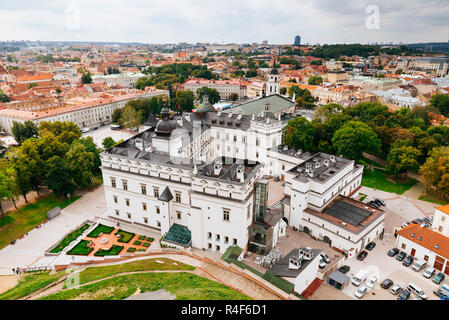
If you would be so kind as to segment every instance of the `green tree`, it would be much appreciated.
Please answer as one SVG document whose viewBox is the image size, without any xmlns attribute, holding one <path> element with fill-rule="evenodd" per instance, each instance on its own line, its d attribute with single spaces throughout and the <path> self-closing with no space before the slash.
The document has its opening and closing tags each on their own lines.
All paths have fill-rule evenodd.
<svg viewBox="0 0 449 320">
<path fill-rule="evenodd" d="M 108 150 L 115 146 L 117 143 L 114 139 L 110 137 L 107 137 L 103 139 L 102 143 L 104 150 Z"/>
<path fill-rule="evenodd" d="M 2 92 L 0 92 L 0 102 L 6 103 L 11 101 L 10 100 L 9 96 L 8 96 Z"/>
<path fill-rule="evenodd" d="M 421 176 L 425 185 L 428 190 L 434 189 L 440 194 L 449 198 L 449 147 L 440 147 L 438 148 L 434 148 L 424 164 L 420 168 L 419 173 Z"/>
<path fill-rule="evenodd" d="M 414 148 L 409 140 L 397 140 L 393 144 L 387 157 L 387 169 L 390 174 L 399 176 L 402 175 L 407 175 L 408 170 L 415 170 L 419 168 L 419 164 L 418 159 L 421 153 L 418 149 Z"/>
<path fill-rule="evenodd" d="M 182 111 L 187 112 L 191 112 L 193 108 L 194 104 L 194 95 L 192 91 L 186 90 L 179 90 L 177 91 L 176 92 L 176 97 L 173 101 L 171 105 L 173 110 L 178 110 L 178 105 L 180 106 Z"/>
<path fill-rule="evenodd" d="M 43 121 L 39 125 L 38 132 L 39 136 L 43 136 L 47 130 L 52 133 L 57 137 L 60 142 L 65 143 L 69 145 L 74 141 L 80 138 L 82 134 L 78 126 L 74 123 L 69 121 L 65 122 L 58 121 L 52 122 Z"/>
<path fill-rule="evenodd" d="M 310 85 L 320 85 L 323 81 L 322 77 L 318 76 L 311 76 L 310 78 L 309 76 L 308 83 Z"/>
<path fill-rule="evenodd" d="M 358 121 L 348 121 L 343 127 L 336 131 L 332 139 L 332 143 L 335 150 L 338 155 L 342 155 L 346 158 L 358 161 L 360 160 L 364 151 L 370 153 L 376 154 L 380 150 L 381 142 L 376 133 L 369 126 L 362 122 Z"/>
<path fill-rule="evenodd" d="M 70 173 L 76 185 L 80 188 L 84 188 L 88 187 L 91 183 L 93 175 L 93 170 L 95 166 L 94 161 L 94 154 L 87 151 L 85 146 L 81 143 L 74 143 L 70 148 L 66 155 L 66 162 L 70 170 Z"/>
<path fill-rule="evenodd" d="M 197 91 L 198 100 L 202 102 L 203 100 L 204 95 L 207 95 L 211 104 L 214 104 L 220 101 L 220 97 L 219 93 L 216 89 L 212 88 L 202 87 L 203 88 L 199 88 Z"/>
<path fill-rule="evenodd" d="M 430 101 L 430 105 L 434 107 L 440 111 L 444 116 L 449 117 L 449 94 L 436 94 L 431 97 Z"/>
<path fill-rule="evenodd" d="M 84 84 L 88 84 L 92 83 L 93 80 L 92 79 L 91 73 L 88 71 L 87 71 L 83 73 L 81 77 L 81 82 Z"/>
<path fill-rule="evenodd" d="M 9 200 L 10 198 L 10 192 L 8 187 L 9 183 L 8 182 L 8 176 L 4 173 L 0 171 L 0 211 L 3 218 L 4 215 L 3 206 L 2 204 L 4 200 Z"/>
<path fill-rule="evenodd" d="M 123 108 L 123 112 L 118 122 L 122 127 L 129 128 L 137 128 L 142 122 L 142 112 L 140 111 L 138 112 L 132 105 L 128 105 Z"/>
<path fill-rule="evenodd" d="M 238 95 L 237 93 L 233 93 L 228 97 L 232 100 L 230 101 L 237 101 L 239 96 Z"/>
<path fill-rule="evenodd" d="M 13 134 L 15 139 L 19 144 L 26 140 L 27 139 L 38 136 L 38 130 L 34 122 L 28 120 L 23 123 L 23 124 L 19 122 L 13 121 L 13 124 L 11 129 L 12 133 Z"/>
<path fill-rule="evenodd" d="M 47 160 L 45 165 L 46 171 L 45 180 L 48 187 L 55 195 L 60 196 L 66 196 L 73 193 L 75 189 L 75 185 L 73 182 L 71 174 L 71 170 L 61 157 L 57 156 L 53 156 Z"/>
<path fill-rule="evenodd" d="M 307 151 L 311 151 L 313 147 L 313 141 L 315 130 L 312 124 L 308 120 L 303 117 L 298 117 L 289 121 L 285 129 L 283 137 L 283 143 L 291 148 L 297 149 L 301 149 Z"/>
<path fill-rule="evenodd" d="M 287 92 L 287 87 L 281 87 L 280 89 L 280 93 L 281 95 L 285 95 Z"/>
<path fill-rule="evenodd" d="M 87 136 L 89 137 L 82 138 L 72 143 L 75 144 L 83 144 L 87 152 L 91 152 L 93 154 L 94 158 L 94 170 L 97 170 L 101 165 L 101 160 L 99 152 L 91 136 Z"/>
</svg>

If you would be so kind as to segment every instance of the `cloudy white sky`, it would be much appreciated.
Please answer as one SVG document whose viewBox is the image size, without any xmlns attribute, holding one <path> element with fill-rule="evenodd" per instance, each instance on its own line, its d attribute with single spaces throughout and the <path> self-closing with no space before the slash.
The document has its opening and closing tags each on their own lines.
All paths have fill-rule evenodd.
<svg viewBox="0 0 449 320">
<path fill-rule="evenodd" d="M 257 0 L 0 0 L 0 40 L 107 41 L 157 43 L 199 42 L 250 43 L 266 40 L 274 44 L 292 43 L 295 35 L 301 35 L 303 43 L 343 43 L 400 42 L 407 43 L 416 42 L 449 41 L 449 0 Z M 378 25 L 376 18 L 372 19 L 377 10 L 366 10 L 373 5 L 378 9 L 379 14 Z M 366 26 L 367 18 L 371 28 Z"/>
</svg>

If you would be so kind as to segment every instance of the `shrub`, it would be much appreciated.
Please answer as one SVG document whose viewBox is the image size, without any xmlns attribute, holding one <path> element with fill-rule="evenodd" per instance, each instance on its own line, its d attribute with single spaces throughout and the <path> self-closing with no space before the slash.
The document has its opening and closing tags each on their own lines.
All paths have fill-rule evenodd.
<svg viewBox="0 0 449 320">
<path fill-rule="evenodd" d="M 93 248 L 88 246 L 89 242 L 88 240 L 81 240 L 78 244 L 69 251 L 66 253 L 69 255 L 88 255 L 93 249 Z"/>
<path fill-rule="evenodd" d="M 148 243 L 146 242 L 141 244 L 145 247 L 149 247 L 151 244 L 152 243 Z"/>
<path fill-rule="evenodd" d="M 134 233 L 127 232 L 121 229 L 119 229 L 116 234 L 116 235 L 120 235 L 120 239 L 119 237 L 118 242 L 124 243 L 128 243 L 135 235 Z"/>
<path fill-rule="evenodd" d="M 135 245 L 141 245 L 142 242 L 138 240 L 136 240 L 132 243 Z"/>
<path fill-rule="evenodd" d="M 134 247 L 129 247 L 127 250 L 127 252 L 135 252 L 136 250 L 136 248 Z"/>
<path fill-rule="evenodd" d="M 112 247 L 111 248 L 107 250 L 100 249 L 93 255 L 98 256 L 104 256 L 117 255 L 121 252 L 124 247 L 122 246 L 112 245 Z"/>
<path fill-rule="evenodd" d="M 141 235 L 137 237 L 139 238 L 137 239 L 141 240 L 145 240 L 146 237 L 143 235 Z"/>
<path fill-rule="evenodd" d="M 94 229 L 94 230 L 87 235 L 88 237 L 97 238 L 100 234 L 101 233 L 105 234 L 109 234 L 115 229 L 114 227 L 110 227 L 100 224 Z"/>
<path fill-rule="evenodd" d="M 154 238 L 150 237 L 148 237 L 147 236 L 146 241 L 150 242 L 154 241 Z"/>
</svg>

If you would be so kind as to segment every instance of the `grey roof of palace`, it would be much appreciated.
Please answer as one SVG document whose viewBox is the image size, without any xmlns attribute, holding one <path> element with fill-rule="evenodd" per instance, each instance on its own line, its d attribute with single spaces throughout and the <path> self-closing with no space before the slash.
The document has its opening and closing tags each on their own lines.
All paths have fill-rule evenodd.
<svg viewBox="0 0 449 320">
<path fill-rule="evenodd" d="M 244 179 L 245 182 L 252 178 L 262 166 L 260 163 L 252 161 L 240 159 L 225 157 L 219 157 L 210 163 L 205 164 L 198 167 L 197 177 L 212 178 L 212 179 L 236 183 L 241 183 L 240 179 L 237 178 L 237 171 L 239 168 L 243 169 Z M 221 164 L 222 168 L 217 176 L 215 175 L 214 168 L 215 164 Z"/>
<path fill-rule="evenodd" d="M 332 178 L 335 174 L 355 161 L 320 152 L 314 155 L 302 163 L 288 171 L 290 174 L 294 174 L 296 179 L 300 180 L 305 182 L 311 179 L 311 180 L 322 183 L 327 181 Z M 356 165 L 353 170 L 358 169 L 362 165 Z M 307 173 L 308 169 L 312 175 Z"/>
<path fill-rule="evenodd" d="M 257 115 L 261 115 L 265 109 L 266 102 L 268 101 L 269 105 L 269 109 L 268 111 L 274 114 L 281 112 L 285 112 L 296 104 L 294 102 L 278 94 L 274 94 L 269 96 L 260 98 L 237 106 L 233 108 L 222 111 L 228 113 L 240 113 L 240 112 L 244 115 L 250 115 L 254 114 Z"/>
<path fill-rule="evenodd" d="M 298 256 L 298 249 L 293 249 L 285 256 L 280 260 L 270 269 L 276 276 L 283 277 L 296 277 L 323 251 L 319 249 L 313 249 L 309 250 L 306 248 L 301 247 L 301 249 L 306 250 L 312 253 L 312 260 L 302 260 L 300 268 L 296 270 L 294 269 L 289 269 L 289 259 Z"/>
</svg>

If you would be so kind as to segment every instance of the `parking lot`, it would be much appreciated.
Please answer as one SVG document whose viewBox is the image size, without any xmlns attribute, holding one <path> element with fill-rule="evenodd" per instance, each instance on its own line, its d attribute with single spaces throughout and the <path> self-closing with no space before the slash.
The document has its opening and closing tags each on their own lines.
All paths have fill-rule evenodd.
<svg viewBox="0 0 449 320">
<path fill-rule="evenodd" d="M 439 286 L 431 281 L 431 279 L 426 279 L 422 274 L 427 267 L 419 272 L 413 271 L 411 267 L 404 267 L 401 262 L 396 260 L 396 257 L 391 257 L 387 255 L 388 251 L 395 246 L 395 238 L 392 236 L 387 236 L 382 240 L 376 240 L 376 247 L 371 251 L 367 251 L 368 255 L 362 262 L 354 258 L 344 261 L 344 264 L 350 266 L 350 271 L 346 274 L 350 277 L 354 276 L 359 270 L 364 269 L 369 270 L 368 279 L 370 275 L 374 275 L 379 279 L 373 289 L 367 288 L 370 290 L 361 300 L 388 300 L 397 299 L 397 296 L 393 295 L 387 290 L 380 287 L 380 284 L 387 278 L 392 280 L 394 284 L 399 283 L 402 287 L 406 288 L 409 283 L 412 282 L 419 286 L 426 294 L 429 300 L 440 300 L 437 296 L 433 294 L 433 290 Z M 348 296 L 355 298 L 354 293 L 358 288 L 350 283 L 343 291 Z M 446 278 L 440 285 L 448 282 Z M 415 294 L 411 294 L 410 299 L 414 298 Z M 362 285 L 367 285 L 365 281 Z M 329 289 L 336 290 L 334 288 Z"/>
</svg>

